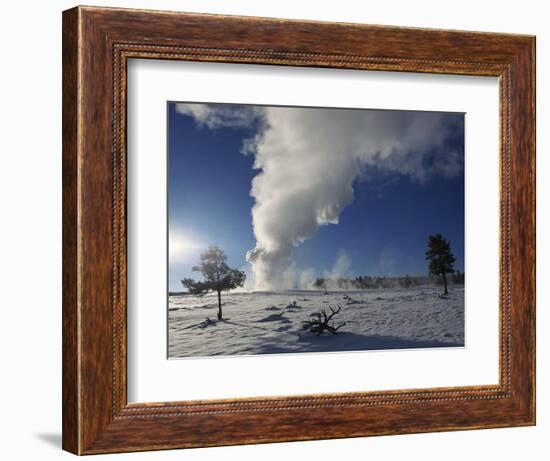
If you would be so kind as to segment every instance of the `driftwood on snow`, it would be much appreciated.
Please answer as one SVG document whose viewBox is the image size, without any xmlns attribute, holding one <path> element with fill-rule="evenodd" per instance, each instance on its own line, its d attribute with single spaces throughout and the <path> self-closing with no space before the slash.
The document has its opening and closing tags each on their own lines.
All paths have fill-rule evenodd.
<svg viewBox="0 0 550 461">
<path fill-rule="evenodd" d="M 341 306 L 338 304 L 337 309 L 333 309 L 330 305 L 329 308 L 331 312 L 328 316 L 324 309 L 320 311 L 313 314 L 313 318 L 306 320 L 302 322 L 304 331 L 305 329 L 319 336 L 327 331 L 337 336 L 337 331 L 347 323 L 344 322 L 338 325 L 333 324 L 335 323 L 330 323 L 334 316 L 338 314 L 341 310 Z"/>
</svg>

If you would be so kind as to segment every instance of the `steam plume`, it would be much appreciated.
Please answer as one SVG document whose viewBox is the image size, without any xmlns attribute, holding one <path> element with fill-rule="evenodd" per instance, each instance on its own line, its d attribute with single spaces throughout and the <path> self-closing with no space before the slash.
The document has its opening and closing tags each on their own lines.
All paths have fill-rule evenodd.
<svg viewBox="0 0 550 461">
<path fill-rule="evenodd" d="M 424 181 L 434 175 L 454 176 L 464 167 L 457 151 L 445 149 L 445 141 L 452 135 L 454 123 L 461 123 L 462 116 L 428 112 L 268 107 L 258 107 L 227 105 L 178 104 L 178 111 L 194 117 L 197 122 L 211 128 L 226 126 L 242 127 L 257 122 L 258 134 L 244 143 L 243 153 L 255 156 L 254 167 L 260 171 L 252 181 L 251 195 L 255 200 L 252 217 L 256 246 L 247 253 L 247 259 L 252 265 L 254 289 L 261 290 L 287 288 L 293 248 L 315 235 L 320 226 L 338 223 L 340 214 L 345 207 L 352 203 L 354 196 L 353 182 L 366 170 L 371 167 L 405 175 L 417 181 Z"/>
</svg>

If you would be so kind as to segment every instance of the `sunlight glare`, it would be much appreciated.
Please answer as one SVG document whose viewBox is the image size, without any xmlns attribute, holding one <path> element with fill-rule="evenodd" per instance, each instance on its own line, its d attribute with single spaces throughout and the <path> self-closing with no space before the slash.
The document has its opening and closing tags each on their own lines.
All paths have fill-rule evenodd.
<svg viewBox="0 0 550 461">
<path fill-rule="evenodd" d="M 169 243 L 168 243 L 170 259 L 181 259 L 194 253 L 202 247 L 199 242 L 194 241 L 193 239 L 188 236 L 184 235 L 180 233 L 170 233 L 169 236 Z"/>
</svg>

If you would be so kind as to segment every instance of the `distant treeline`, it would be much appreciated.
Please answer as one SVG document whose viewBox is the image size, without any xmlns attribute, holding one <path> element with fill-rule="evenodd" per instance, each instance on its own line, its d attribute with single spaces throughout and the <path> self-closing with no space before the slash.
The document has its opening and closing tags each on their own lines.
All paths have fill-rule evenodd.
<svg viewBox="0 0 550 461">
<path fill-rule="evenodd" d="M 434 276 L 412 276 L 406 275 L 402 277 L 386 277 L 362 275 L 354 278 L 317 278 L 314 283 L 314 288 L 327 290 L 334 289 L 367 289 L 394 288 L 398 287 L 407 288 L 424 285 L 435 284 L 439 285 L 443 283 L 442 277 Z M 449 281 L 454 284 L 464 284 L 464 273 L 458 270 L 449 276 Z"/>
</svg>

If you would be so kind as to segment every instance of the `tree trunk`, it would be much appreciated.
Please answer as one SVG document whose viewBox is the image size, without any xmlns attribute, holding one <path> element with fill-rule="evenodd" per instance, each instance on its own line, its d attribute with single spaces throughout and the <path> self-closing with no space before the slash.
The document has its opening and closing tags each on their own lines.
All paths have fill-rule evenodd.
<svg viewBox="0 0 550 461">
<path fill-rule="evenodd" d="M 217 291 L 218 295 L 218 309 L 219 307 L 218 314 L 218 320 L 221 320 L 222 318 L 222 312 L 221 295 L 221 290 L 219 290 Z"/>
<path fill-rule="evenodd" d="M 446 273 L 444 272 L 442 273 L 444 285 L 444 294 L 447 295 L 448 293 L 447 282 Z M 221 307 L 220 308 L 221 310 Z"/>
</svg>

